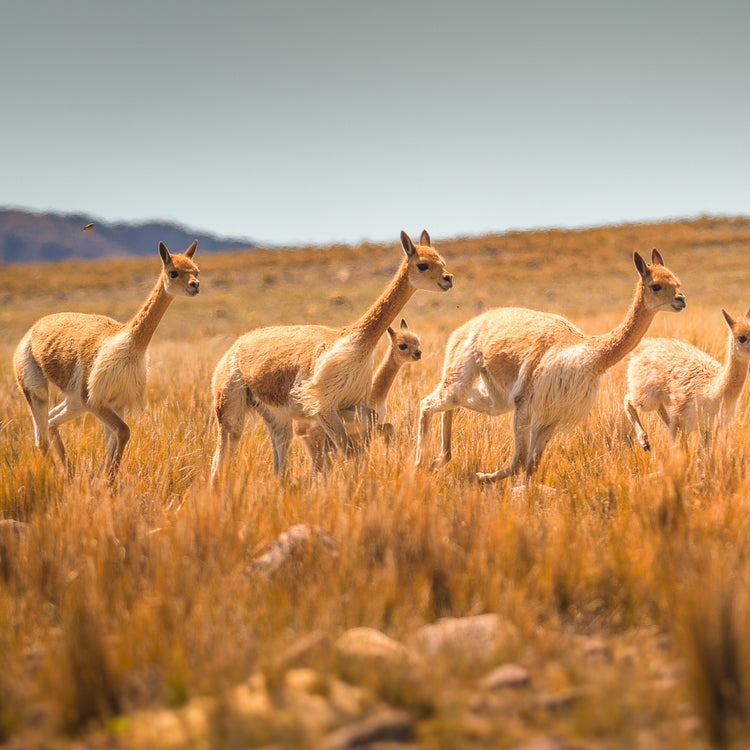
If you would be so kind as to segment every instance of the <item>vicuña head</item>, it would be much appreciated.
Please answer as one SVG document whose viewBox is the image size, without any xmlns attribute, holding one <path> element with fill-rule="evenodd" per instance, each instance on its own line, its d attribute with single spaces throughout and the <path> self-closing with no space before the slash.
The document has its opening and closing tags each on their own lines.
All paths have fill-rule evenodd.
<svg viewBox="0 0 750 750">
<path fill-rule="evenodd" d="M 442 412 L 442 451 L 432 463 L 433 467 L 441 466 L 451 459 L 451 435 L 453 411 L 460 406 L 491 415 L 513 411 L 514 453 L 508 466 L 495 472 L 476 476 L 483 481 L 494 481 L 522 471 L 531 474 L 550 439 L 560 430 L 578 423 L 586 417 L 595 402 L 602 374 L 634 348 L 642 338 L 657 311 L 681 311 L 686 305 L 678 279 L 663 264 L 660 254 L 654 249 L 651 263 L 647 264 L 638 253 L 634 253 L 634 262 L 639 275 L 631 304 L 621 324 L 608 333 L 588 337 L 571 323 L 560 316 L 521 308 L 495 308 L 469 321 L 453 332 L 447 344 L 442 379 L 436 389 L 421 401 L 416 463 L 420 467 L 425 461 L 425 445 L 432 414 Z"/>
<path fill-rule="evenodd" d="M 191 297 L 199 293 L 200 283 L 198 278 L 199 269 L 192 259 L 197 247 L 197 241 L 194 241 L 186 251 L 182 254 L 177 253 L 171 254 L 164 243 L 160 241 L 158 247 L 163 266 L 162 271 L 164 291 L 171 296 L 178 296 L 183 295 Z"/>
<path fill-rule="evenodd" d="M 247 409 L 253 407 L 265 420 L 273 446 L 274 472 L 281 475 L 293 433 L 293 422 L 306 420 L 318 423 L 338 451 L 345 451 L 350 442 L 342 416 L 343 411 L 368 402 L 372 384 L 374 351 L 378 342 L 406 303 L 418 289 L 445 292 L 453 287 L 453 276 L 447 271 L 444 260 L 431 245 L 429 234 L 424 230 L 416 246 L 405 232 L 401 232 L 401 244 L 405 255 L 395 275 L 377 300 L 353 323 L 343 328 L 332 328 L 320 325 L 276 326 L 256 329 L 241 336 L 225 354 L 216 367 L 213 379 L 214 407 L 220 436 L 210 471 L 214 486 L 232 454 L 236 451 L 244 427 Z"/>
<path fill-rule="evenodd" d="M 410 283 L 414 288 L 435 291 L 435 286 L 441 291 L 447 291 L 453 287 L 453 275 L 447 272 L 444 261 L 431 245 L 431 240 L 427 231 L 423 229 L 419 243 L 416 247 L 406 232 L 401 231 L 401 242 L 407 257 L 409 270 L 408 278 Z"/>
<path fill-rule="evenodd" d="M 389 352 L 398 364 L 402 365 L 412 361 L 416 361 L 420 360 L 422 355 L 421 348 L 421 343 L 418 335 L 409 329 L 404 319 L 402 319 L 399 328 L 393 329 L 390 325 L 387 329 L 387 333 L 390 339 L 391 344 Z"/>
<path fill-rule="evenodd" d="M 73 470 L 59 433 L 59 426 L 85 413 L 91 413 L 104 424 L 106 444 L 106 469 L 110 480 L 114 482 L 130 431 L 122 416 L 128 409 L 141 405 L 145 394 L 147 367 L 147 347 L 156 328 L 172 299 L 177 295 L 194 296 L 199 293 L 198 268 L 192 259 L 197 246 L 197 240 L 182 254 L 171 254 L 162 241 L 159 246 L 162 268 L 156 284 L 142 306 L 130 320 L 124 324 L 105 316 L 65 312 L 46 316 L 37 321 L 21 340 L 14 354 L 14 366 L 16 379 L 29 405 L 34 423 L 36 444 L 46 452 L 50 440 L 71 477 Z M 49 382 L 58 387 L 64 395 L 63 401 L 49 411 Z"/>
<path fill-rule="evenodd" d="M 672 272 L 664 266 L 661 255 L 655 247 L 652 251 L 651 264 L 647 264 L 636 251 L 633 257 L 635 266 L 641 276 L 642 292 L 642 304 L 647 310 L 654 311 L 678 312 L 684 309 L 686 305 L 685 295 L 681 292 L 680 283 Z"/>
</svg>

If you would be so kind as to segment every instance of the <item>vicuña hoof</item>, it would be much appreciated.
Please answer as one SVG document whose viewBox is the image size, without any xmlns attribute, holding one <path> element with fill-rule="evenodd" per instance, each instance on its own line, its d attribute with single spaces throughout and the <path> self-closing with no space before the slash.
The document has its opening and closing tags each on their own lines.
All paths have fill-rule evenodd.
<svg viewBox="0 0 750 750">
<path fill-rule="evenodd" d="M 434 471 L 444 466 L 448 461 L 445 457 L 441 455 L 434 459 L 430 465 L 429 470 Z"/>
</svg>

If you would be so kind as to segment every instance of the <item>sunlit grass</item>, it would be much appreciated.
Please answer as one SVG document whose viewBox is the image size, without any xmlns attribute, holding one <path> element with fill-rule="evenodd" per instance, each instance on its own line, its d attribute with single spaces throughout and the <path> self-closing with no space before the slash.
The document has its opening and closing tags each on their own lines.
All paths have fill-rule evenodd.
<svg viewBox="0 0 750 750">
<path fill-rule="evenodd" d="M 401 314 L 422 339 L 423 362 L 402 370 L 388 402 L 397 437 L 389 445 L 379 439 L 356 461 L 337 460 L 327 477 L 312 475 L 305 452 L 295 445 L 283 488 L 272 476 L 270 442 L 260 421 L 249 419 L 231 484 L 217 497 L 208 491 L 207 478 L 215 437 L 209 389 L 213 366 L 237 335 L 255 325 L 288 322 L 345 324 L 355 319 L 381 291 L 400 262 L 400 245 L 196 255 L 203 283 L 198 298 L 175 300 L 153 338 L 146 409 L 128 419 L 133 431 L 116 489 L 102 479 L 103 430 L 91 417 L 62 428 L 77 472 L 66 482 L 55 457 L 37 452 L 25 402 L 14 384 L 10 361 L 14 346 L 31 323 L 46 312 L 76 309 L 128 318 L 146 296 L 159 269 L 159 258 L 6 267 L 0 307 L 0 518 L 25 523 L 0 530 L 0 737 L 70 737 L 113 728 L 112 720 L 146 708 L 180 708 L 201 695 L 218 699 L 214 747 L 231 747 L 233 741 L 311 746 L 311 731 L 282 711 L 278 725 L 244 725 L 225 698 L 232 687 L 259 673 L 272 687 L 284 679 L 284 651 L 309 632 L 324 631 L 334 639 L 350 627 L 370 625 L 407 644 L 420 626 L 446 616 L 499 613 L 508 631 L 490 663 L 435 658 L 429 674 L 371 681 L 376 696 L 414 713 L 427 746 L 508 745 L 549 731 L 586 746 L 630 747 L 648 738 L 661 747 L 742 747 L 749 737 L 750 660 L 747 652 L 750 421 L 745 394 L 737 423 L 705 450 L 697 436 L 672 449 L 658 420 L 645 414 L 653 450 L 646 454 L 630 439 L 622 413 L 624 364 L 607 374 L 597 406 L 584 424 L 552 441 L 534 482 L 523 492 L 507 482 L 487 487 L 476 485 L 472 474 L 505 466 L 512 451 L 509 416 L 491 418 L 459 411 L 454 422 L 454 461 L 430 475 L 413 469 L 418 402 L 439 380 L 445 341 L 453 328 L 491 306 L 520 305 L 562 313 L 588 333 L 616 326 L 630 301 L 636 277 L 631 255 L 657 246 L 689 296 L 686 312 L 656 317 L 651 334 L 680 336 L 723 359 L 726 335 L 720 307 L 741 315 L 750 304 L 744 269 L 750 248 L 749 222 L 705 219 L 694 222 L 466 238 L 436 243 L 457 282 L 449 295 L 416 294 Z M 492 710 L 475 705 L 476 681 L 503 660 L 529 668 L 536 692 L 574 691 L 576 699 L 563 709 L 546 708 L 516 692 L 495 696 Z M 299 522 L 326 531 L 334 546 L 313 547 L 268 580 L 253 574 L 250 565 L 282 531 Z M 604 660 L 585 656 L 581 644 L 593 637 L 605 639 L 611 653 Z M 323 654 L 315 662 L 323 693 L 339 667 Z M 440 421 L 435 419 L 429 449 L 437 452 Z"/>
</svg>

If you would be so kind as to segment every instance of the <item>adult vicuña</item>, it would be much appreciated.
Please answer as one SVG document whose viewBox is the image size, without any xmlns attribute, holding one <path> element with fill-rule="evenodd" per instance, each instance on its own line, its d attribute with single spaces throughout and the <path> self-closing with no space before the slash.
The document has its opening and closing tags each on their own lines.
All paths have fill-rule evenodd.
<svg viewBox="0 0 750 750">
<path fill-rule="evenodd" d="M 668 429 L 670 442 L 676 442 L 678 431 L 686 435 L 700 426 L 712 428 L 728 424 L 734 419 L 750 363 L 750 309 L 743 318 L 735 320 L 722 308 L 722 313 L 729 328 L 729 341 L 724 365 L 698 348 L 680 340 L 661 338 L 645 339 L 633 353 L 628 364 L 627 381 L 628 392 L 624 400 L 625 411 L 636 432 L 638 440 L 644 450 L 650 450 L 650 443 L 639 417 L 636 406 L 645 411 L 655 410 Z"/>
<path fill-rule="evenodd" d="M 34 424 L 36 445 L 46 452 L 50 439 L 69 475 L 73 476 L 73 466 L 67 455 L 59 433 L 59 426 L 87 412 L 91 413 L 103 423 L 105 431 L 106 467 L 110 482 L 115 480 L 123 453 L 130 436 L 130 429 L 123 419 L 125 410 L 142 405 L 145 392 L 148 360 L 147 348 L 155 330 L 175 295 L 195 296 L 199 293 L 198 268 L 192 260 L 197 244 L 195 240 L 183 254 L 171 254 L 162 241 L 158 245 L 163 268 L 155 286 L 137 313 L 125 324 L 106 316 L 66 312 L 48 315 L 36 322 L 21 340 L 14 354 L 15 377 L 29 404 Z M 49 382 L 59 387 L 65 399 L 49 411 Z"/>
<path fill-rule="evenodd" d="M 403 318 L 398 329 L 388 326 L 389 346 L 372 379 L 370 396 L 366 405 L 373 412 L 372 419 L 368 419 L 368 412 L 353 408 L 341 413 L 348 431 L 366 441 L 370 438 L 372 430 L 376 430 L 389 439 L 396 433 L 393 425 L 385 422 L 388 394 L 402 365 L 421 360 L 420 338 L 409 329 Z M 303 422 L 294 421 L 294 436 L 300 439 L 307 449 L 315 468 L 321 470 L 326 468 L 328 461 L 328 450 L 330 441 L 319 423 L 307 421 Z"/>
<path fill-rule="evenodd" d="M 455 330 L 448 340 L 441 384 L 421 402 L 416 464 L 421 466 L 425 459 L 425 444 L 432 415 L 442 411 L 442 451 L 431 465 L 436 468 L 451 460 L 451 434 L 453 411 L 460 406 L 491 415 L 513 411 L 514 453 L 508 466 L 492 473 L 478 473 L 477 478 L 483 481 L 495 481 L 524 470 L 531 474 L 549 440 L 561 429 L 572 426 L 584 419 L 594 404 L 603 373 L 630 352 L 643 337 L 658 310 L 681 311 L 686 305 L 677 277 L 663 265 L 661 256 L 654 249 L 651 264 L 647 264 L 637 252 L 633 256 L 639 276 L 633 300 L 622 323 L 606 334 L 587 336 L 570 322 L 557 315 L 519 308 L 496 308 L 476 317 Z"/>
<path fill-rule="evenodd" d="M 213 376 L 214 407 L 218 426 L 218 444 L 212 463 L 211 475 L 214 485 L 223 471 L 228 457 L 236 451 L 244 427 L 247 409 L 252 406 L 264 419 L 272 442 L 274 474 L 281 475 L 292 436 L 294 420 L 313 420 L 318 422 L 339 451 L 348 445 L 348 435 L 340 412 L 368 400 L 373 372 L 373 360 L 376 344 L 393 320 L 417 289 L 446 291 L 453 287 L 453 276 L 446 271 L 444 259 L 432 248 L 429 234 L 424 230 L 416 247 L 406 233 L 401 232 L 401 242 L 406 256 L 397 272 L 385 290 L 359 320 L 344 328 L 332 328 L 320 325 L 275 326 L 253 330 L 241 336 L 219 361 Z"/>
</svg>

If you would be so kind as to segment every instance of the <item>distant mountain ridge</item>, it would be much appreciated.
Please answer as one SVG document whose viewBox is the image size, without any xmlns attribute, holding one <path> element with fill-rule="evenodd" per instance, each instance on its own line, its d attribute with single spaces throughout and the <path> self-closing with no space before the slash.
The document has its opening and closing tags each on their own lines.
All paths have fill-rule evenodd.
<svg viewBox="0 0 750 750">
<path fill-rule="evenodd" d="M 159 241 L 163 241 L 171 251 L 183 251 L 196 238 L 200 252 L 252 248 L 256 244 L 249 240 L 220 238 L 214 235 L 192 231 L 177 224 L 157 221 L 142 223 L 109 223 L 85 214 L 36 213 L 20 209 L 0 209 L 0 263 L 57 261 L 69 258 L 94 258 L 120 256 L 142 256 L 156 252 Z M 83 227 L 93 222 L 95 226 L 87 231 L 82 231 Z"/>
</svg>

